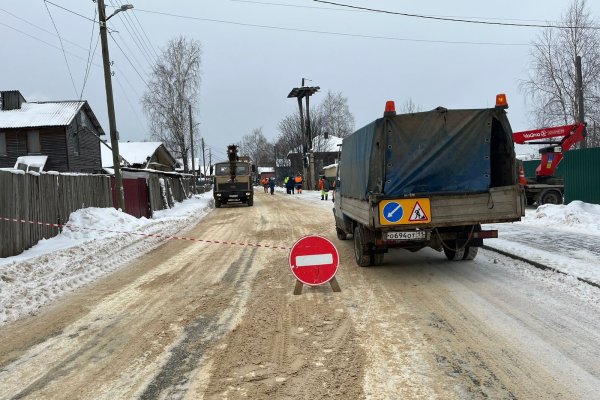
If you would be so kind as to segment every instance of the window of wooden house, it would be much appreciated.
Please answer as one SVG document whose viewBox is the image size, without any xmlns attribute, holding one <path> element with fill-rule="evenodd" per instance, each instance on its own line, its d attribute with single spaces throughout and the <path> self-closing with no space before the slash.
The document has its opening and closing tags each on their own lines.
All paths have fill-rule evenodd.
<svg viewBox="0 0 600 400">
<path fill-rule="evenodd" d="M 0 132 L 0 157 L 3 156 L 7 156 L 7 151 L 6 136 L 5 132 Z"/>
<path fill-rule="evenodd" d="M 27 132 L 27 146 L 28 154 L 40 154 L 41 152 L 41 147 L 39 135 L 39 131 L 35 130 L 32 130 Z"/>
</svg>

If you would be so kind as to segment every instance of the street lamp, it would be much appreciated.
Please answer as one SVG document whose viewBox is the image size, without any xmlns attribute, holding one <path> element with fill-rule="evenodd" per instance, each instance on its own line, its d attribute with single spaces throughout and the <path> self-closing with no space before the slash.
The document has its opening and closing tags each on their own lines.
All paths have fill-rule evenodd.
<svg viewBox="0 0 600 400">
<path fill-rule="evenodd" d="M 114 11 L 110 16 L 105 19 L 105 22 L 112 17 L 122 11 L 126 11 L 134 8 L 134 6 L 130 4 L 124 4 L 119 8 Z"/>
<path fill-rule="evenodd" d="M 304 176 L 307 176 L 307 180 L 310 188 L 315 189 L 314 155 L 312 147 L 312 138 L 309 111 L 309 97 L 318 91 L 321 87 L 308 87 L 304 86 L 305 78 L 302 78 L 302 87 L 297 88 L 293 88 L 287 97 L 290 98 L 297 98 L 300 114 L 302 135 L 306 137 L 307 143 L 304 147 L 303 152 L 303 159 L 306 155 L 307 150 L 308 151 L 309 157 L 308 174 L 304 163 Z M 307 119 L 306 122 L 306 131 L 305 129 L 305 125 L 302 106 L 302 98 L 306 98 Z"/>
<path fill-rule="evenodd" d="M 113 159 L 113 166 L 115 173 L 115 187 L 117 198 L 118 208 L 125 212 L 124 192 L 120 164 L 118 137 L 118 132 L 116 128 L 116 124 L 110 67 L 110 61 L 107 38 L 106 25 L 106 21 L 121 11 L 125 11 L 133 8 L 132 4 L 126 4 L 117 9 L 107 18 L 106 15 L 104 0 L 98 0 L 98 7 L 100 31 L 104 69 L 105 85 L 107 100 L 107 105 L 109 121 L 111 144 Z"/>
</svg>

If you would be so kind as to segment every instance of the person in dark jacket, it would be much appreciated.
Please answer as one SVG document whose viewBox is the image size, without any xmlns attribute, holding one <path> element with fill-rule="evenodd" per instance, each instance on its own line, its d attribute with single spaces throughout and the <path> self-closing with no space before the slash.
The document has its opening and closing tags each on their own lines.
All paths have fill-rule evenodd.
<svg viewBox="0 0 600 400">
<path fill-rule="evenodd" d="M 269 179 L 269 183 L 268 183 L 270 190 L 270 194 L 273 195 L 274 193 L 275 182 L 275 178 L 274 177 L 270 177 Z"/>
<path fill-rule="evenodd" d="M 294 194 L 294 187 L 295 183 L 293 179 L 294 178 L 289 177 L 285 178 L 287 179 L 286 184 L 285 182 L 287 193 L 290 194 Z"/>
</svg>

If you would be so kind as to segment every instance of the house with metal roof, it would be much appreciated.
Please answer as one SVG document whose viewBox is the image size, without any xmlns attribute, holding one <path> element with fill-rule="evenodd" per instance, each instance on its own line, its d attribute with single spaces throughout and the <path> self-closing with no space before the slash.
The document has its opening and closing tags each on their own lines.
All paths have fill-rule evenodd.
<svg viewBox="0 0 600 400">
<path fill-rule="evenodd" d="M 167 149 L 162 142 L 119 142 L 119 152 L 121 159 L 121 166 L 139 169 L 172 172 L 176 170 L 176 160 Z M 101 148 L 102 160 L 102 166 L 106 169 L 113 169 L 113 161 L 112 150 L 109 145 L 103 143 Z"/>
<path fill-rule="evenodd" d="M 63 101 L 27 102 L 18 90 L 0 91 L 0 168 L 14 168 L 64 172 L 102 173 L 100 146 L 100 136 L 105 134 L 87 101 Z"/>
</svg>

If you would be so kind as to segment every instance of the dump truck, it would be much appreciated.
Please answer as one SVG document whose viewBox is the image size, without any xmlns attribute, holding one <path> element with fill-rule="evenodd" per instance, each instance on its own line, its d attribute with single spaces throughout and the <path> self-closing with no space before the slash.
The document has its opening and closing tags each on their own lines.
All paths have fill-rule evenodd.
<svg viewBox="0 0 600 400">
<path fill-rule="evenodd" d="M 215 164 L 214 169 L 213 195 L 215 203 L 215 207 L 219 208 L 222 204 L 235 203 L 247 204 L 249 206 L 253 206 L 253 174 L 255 171 L 255 167 L 248 156 L 238 156 L 238 149 L 236 145 L 229 145 L 227 151 L 228 161 Z"/>
<path fill-rule="evenodd" d="M 370 123 L 344 139 L 340 151 L 336 181 L 333 211 L 337 236 L 341 241 L 353 236 L 355 261 L 360 266 L 378 265 L 383 262 L 385 253 L 394 248 L 402 248 L 414 251 L 429 247 L 444 253 L 448 260 L 473 260 L 485 238 L 497 238 L 498 230 L 482 230 L 482 224 L 519 221 L 525 211 L 525 197 L 518 181 L 517 165 L 511 127 L 505 111 L 508 107 L 505 96 L 498 94 L 495 108 L 452 110 L 440 107 L 431 111 L 406 114 L 396 114 L 393 101 L 387 101 L 384 116 Z"/>
</svg>

